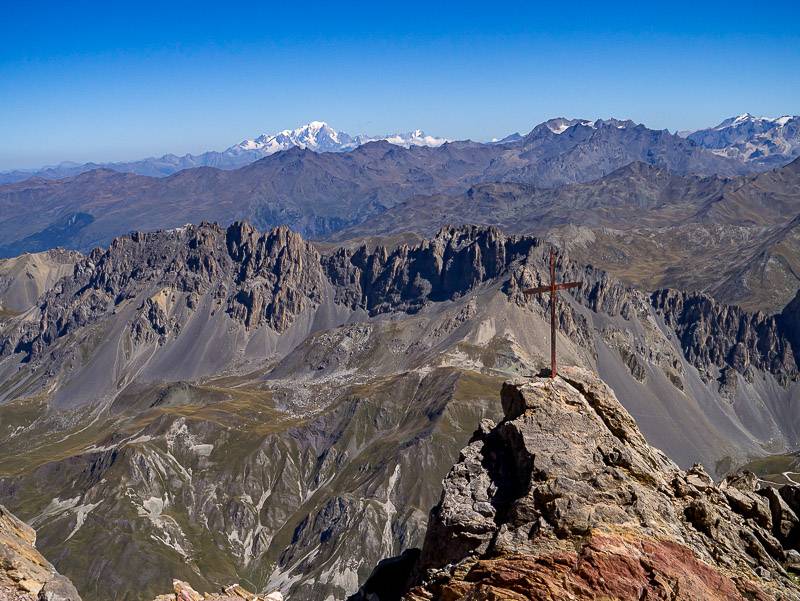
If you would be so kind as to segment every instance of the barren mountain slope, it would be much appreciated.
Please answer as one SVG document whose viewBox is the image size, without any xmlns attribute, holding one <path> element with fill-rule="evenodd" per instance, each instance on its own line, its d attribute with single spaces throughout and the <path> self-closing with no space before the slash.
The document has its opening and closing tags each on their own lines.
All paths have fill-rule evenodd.
<svg viewBox="0 0 800 601">
<path fill-rule="evenodd" d="M 546 300 L 526 299 L 520 289 L 543 282 L 547 247 L 538 238 L 506 236 L 494 228 L 449 228 L 415 246 L 328 249 L 324 254 L 285 227 L 261 233 L 241 222 L 225 229 L 210 224 L 119 238 L 108 249 L 93 251 L 27 311 L 0 325 L 0 499 L 39 530 L 42 547 L 59 570 L 74 579 L 85 599 L 102 599 L 102 586 L 113 582 L 127 599 L 168 589 L 174 576 L 208 590 L 237 580 L 256 590 L 279 589 L 303 599 L 341 598 L 355 591 L 378 559 L 421 543 L 428 509 L 435 502 L 440 482 L 480 419 L 501 414 L 493 395 L 502 378 L 539 372 L 549 356 Z M 626 288 L 608 275 L 559 255 L 561 277 L 584 280 L 583 288 L 559 304 L 560 361 L 597 369 L 640 422 L 645 435 L 684 466 L 698 459 L 718 473 L 763 454 L 794 449 L 798 439 L 796 365 L 793 351 L 795 312 L 778 319 L 723 306 L 704 296 L 666 291 L 653 296 Z"/>
<path fill-rule="evenodd" d="M 9 259 L 0 259 L 0 318 L 25 311 L 35 303 L 39 296 L 54 285 L 56 281 L 63 277 L 71 275 L 74 265 L 79 259 L 81 255 L 76 252 L 57 249 L 40 253 L 23 255 Z"/>
</svg>

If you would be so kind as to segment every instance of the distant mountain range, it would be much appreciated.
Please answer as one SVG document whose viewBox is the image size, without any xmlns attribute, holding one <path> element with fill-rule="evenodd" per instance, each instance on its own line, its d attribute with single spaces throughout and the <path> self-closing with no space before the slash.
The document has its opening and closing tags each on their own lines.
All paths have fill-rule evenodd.
<svg viewBox="0 0 800 601">
<path fill-rule="evenodd" d="M 421 130 L 380 136 L 352 135 L 335 129 L 321 121 L 313 121 L 305 125 L 244 140 L 222 151 L 211 151 L 196 155 L 188 154 L 180 156 L 171 154 L 128 162 L 84 163 L 65 162 L 58 165 L 35 169 L 0 172 L 0 184 L 12 183 L 35 177 L 54 179 L 69 177 L 100 168 L 157 177 L 164 177 L 185 169 L 200 167 L 213 167 L 227 170 L 239 168 L 270 155 L 296 147 L 317 152 L 346 152 L 370 142 L 383 141 L 406 148 L 414 146 L 438 147 L 452 140 L 427 134 Z M 717 126 L 692 132 L 680 132 L 681 137 L 719 156 L 747 165 L 751 172 L 786 164 L 800 155 L 800 116 L 784 116 L 776 118 L 758 117 L 746 113 L 725 120 Z M 633 121 L 612 119 L 603 120 L 569 119 L 558 117 L 536 126 L 531 133 L 545 127 L 555 134 L 595 129 L 601 125 L 624 129 L 638 127 Z M 525 136 L 519 133 L 514 133 L 499 139 L 493 140 L 486 145 L 501 145 L 518 144 Z"/>
<path fill-rule="evenodd" d="M 275 153 L 295 147 L 320 152 L 341 152 L 348 151 L 368 142 L 382 140 L 402 147 L 419 146 L 437 147 L 445 143 L 446 139 L 428 135 L 420 129 L 405 133 L 396 133 L 383 136 L 351 135 L 334 129 L 323 121 L 313 121 L 300 127 L 271 134 L 263 134 L 253 139 L 246 139 L 222 151 L 211 151 L 196 155 L 186 154 L 181 156 L 170 154 L 128 162 L 98 163 L 80 163 L 67 162 L 34 170 L 17 170 L 0 173 L 0 184 L 20 181 L 33 177 L 56 179 L 73 176 L 99 168 L 150 176 L 161 177 L 186 169 L 205 166 L 223 169 L 235 169 Z"/>
<path fill-rule="evenodd" d="M 779 159 L 777 152 L 757 158 L 732 157 L 680 135 L 649 129 L 632 121 L 552 119 L 527 133 L 489 144 L 464 141 L 431 146 L 421 145 L 422 134 L 407 136 L 404 146 L 385 140 L 362 143 L 323 125 L 242 142 L 237 153 L 263 152 L 267 156 L 237 169 L 189 168 L 162 178 L 102 169 L 59 180 L 36 178 L 0 186 L 0 258 L 61 247 L 87 252 L 133 230 L 150 231 L 212 220 L 224 225 L 245 218 L 263 229 L 284 224 L 314 239 L 347 243 L 385 235 L 399 240 L 410 233 L 432 235 L 441 225 L 470 223 L 500 226 L 510 232 L 550 236 L 583 260 L 615 273 L 627 282 L 648 289 L 666 286 L 713 292 L 717 298 L 753 309 L 777 311 L 795 295 L 800 279 L 800 159 L 761 174 Z M 736 131 L 753 127 L 763 136 L 790 138 L 791 119 L 764 120 L 742 115 L 708 131 L 735 141 Z M 351 151 L 316 152 L 354 145 Z M 291 143 L 287 150 L 272 150 Z"/>
<path fill-rule="evenodd" d="M 52 180 L 36 178 L 0 187 L 0 257 L 61 246 L 82 250 L 109 243 L 116 236 L 135 230 L 169 228 L 206 220 L 224 223 L 247 218 L 262 228 L 285 224 L 308 236 L 318 239 L 359 223 L 417 195 L 463 193 L 473 185 L 488 182 L 512 182 L 546 189 L 595 180 L 636 161 L 660 167 L 680 175 L 737 176 L 753 171 L 739 160 L 720 156 L 666 130 L 655 131 L 629 121 L 578 121 L 552 120 L 538 126 L 522 138 L 503 144 L 452 142 L 435 147 L 413 146 L 406 148 L 384 140 L 365 143 L 348 152 L 318 152 L 295 146 L 234 170 L 203 167 L 182 170 L 167 177 L 152 177 L 100 168 L 71 178 Z"/>
<path fill-rule="evenodd" d="M 696 131 L 688 135 L 688 139 L 721 156 L 738 159 L 748 162 L 771 167 L 784 164 L 800 155 L 800 116 L 782 116 L 777 118 L 757 117 L 746 113 L 735 117 L 727 119 L 715 127 Z"/>
</svg>

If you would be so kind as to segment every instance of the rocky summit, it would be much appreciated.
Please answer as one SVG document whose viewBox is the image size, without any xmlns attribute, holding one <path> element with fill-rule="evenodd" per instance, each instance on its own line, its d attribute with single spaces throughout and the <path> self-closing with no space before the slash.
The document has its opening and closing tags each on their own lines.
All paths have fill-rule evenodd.
<svg viewBox="0 0 800 601">
<path fill-rule="evenodd" d="M 484 420 L 443 482 L 442 498 L 432 511 L 423 548 L 380 563 L 353 599 L 380 601 L 403 598 L 409 601 L 499 599 L 530 600 L 580 599 L 669 600 L 800 599 L 800 588 L 794 575 L 798 566 L 800 486 L 787 485 L 780 488 L 760 488 L 756 476 L 746 473 L 730 476 L 716 485 L 699 464 L 685 471 L 648 443 L 609 387 L 588 369 L 565 367 L 557 378 L 515 379 L 502 385 L 503 420 L 498 424 Z"/>
</svg>

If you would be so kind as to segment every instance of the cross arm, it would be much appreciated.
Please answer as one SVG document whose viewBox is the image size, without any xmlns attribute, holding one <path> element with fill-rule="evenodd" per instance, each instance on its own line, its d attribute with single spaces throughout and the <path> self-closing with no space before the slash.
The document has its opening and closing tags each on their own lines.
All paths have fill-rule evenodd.
<svg viewBox="0 0 800 601">
<path fill-rule="evenodd" d="M 552 287 L 548 285 L 549 286 L 542 286 L 523 290 L 523 294 L 539 294 L 544 293 L 550 291 Z"/>
<path fill-rule="evenodd" d="M 552 291 L 553 290 L 559 290 L 573 288 L 581 286 L 583 282 L 569 282 L 565 283 L 560 283 L 553 285 L 539 286 L 539 287 L 522 290 L 524 294 L 540 294 Z"/>
</svg>

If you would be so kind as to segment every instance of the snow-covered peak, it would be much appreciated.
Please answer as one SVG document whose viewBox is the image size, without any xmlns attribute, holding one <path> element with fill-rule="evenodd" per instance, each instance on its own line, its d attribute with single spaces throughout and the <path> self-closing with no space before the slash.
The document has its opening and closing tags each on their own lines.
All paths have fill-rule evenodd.
<svg viewBox="0 0 800 601">
<path fill-rule="evenodd" d="M 585 119 L 568 119 L 560 117 L 546 121 L 543 125 L 555 134 L 561 134 L 573 127 L 578 126 L 596 129 L 604 126 L 609 127 L 615 127 L 619 129 L 636 126 L 634 122 L 629 120 L 621 120 L 612 118 L 608 119 L 598 119 L 593 121 Z"/>
<path fill-rule="evenodd" d="M 579 125 L 594 127 L 593 122 L 583 119 L 568 119 L 561 117 L 547 120 L 544 124 L 550 131 L 556 134 L 561 134 L 571 127 Z"/>
<path fill-rule="evenodd" d="M 777 117 L 757 117 L 747 112 L 737 116 L 726 119 L 716 126 L 696 131 L 688 135 L 689 139 L 719 155 L 746 161 L 753 161 L 766 164 L 782 164 L 800 155 L 800 117 L 788 115 Z"/>
<path fill-rule="evenodd" d="M 405 147 L 417 146 L 438 147 L 450 140 L 443 138 L 435 137 L 427 134 L 419 128 L 410 132 L 404 133 L 392 134 L 382 137 L 369 138 L 365 136 L 359 136 L 359 139 L 364 139 L 370 141 L 384 140 L 392 144 Z"/>
<path fill-rule="evenodd" d="M 752 125 L 759 127 L 772 127 L 776 126 L 781 127 L 798 118 L 797 116 L 786 115 L 778 117 L 755 116 L 749 113 L 744 113 L 737 116 L 726 119 L 716 126 L 710 129 L 720 131 L 732 127 L 738 127 Z"/>
<path fill-rule="evenodd" d="M 293 147 L 298 147 L 320 152 L 348 150 L 354 147 L 354 140 L 348 135 L 337 131 L 322 121 L 313 121 L 307 124 L 294 129 L 288 129 L 272 134 L 263 134 L 253 139 L 247 139 L 227 149 L 226 153 L 235 155 L 244 152 L 251 152 L 255 151 L 265 156 Z"/>
<path fill-rule="evenodd" d="M 549 119 L 541 124 L 555 134 L 562 134 L 570 128 L 579 125 L 587 127 L 594 127 L 594 123 L 586 119 L 567 119 L 563 117 L 557 117 L 554 119 Z"/>
<path fill-rule="evenodd" d="M 229 155 L 253 154 L 267 156 L 292 147 L 297 147 L 318 152 L 341 152 L 350 150 L 368 142 L 382 140 L 403 147 L 418 146 L 438 147 L 449 140 L 429 135 L 419 129 L 410 132 L 376 136 L 360 135 L 352 136 L 344 132 L 338 131 L 323 121 L 312 121 L 295 129 L 287 129 L 273 134 L 263 134 L 253 139 L 247 139 L 227 149 L 225 153 Z"/>
</svg>

